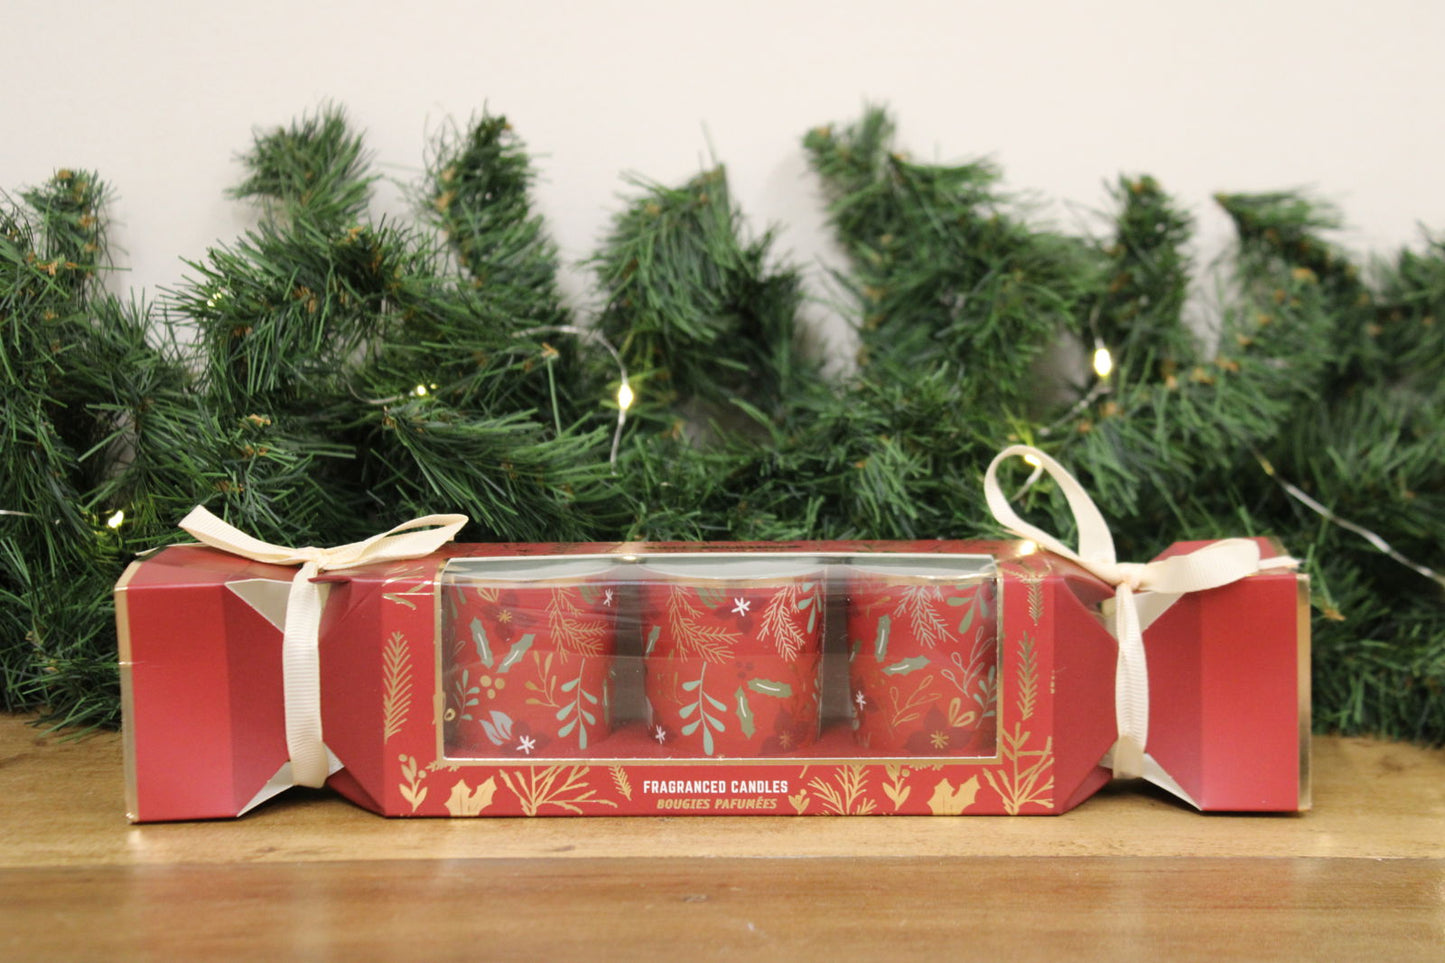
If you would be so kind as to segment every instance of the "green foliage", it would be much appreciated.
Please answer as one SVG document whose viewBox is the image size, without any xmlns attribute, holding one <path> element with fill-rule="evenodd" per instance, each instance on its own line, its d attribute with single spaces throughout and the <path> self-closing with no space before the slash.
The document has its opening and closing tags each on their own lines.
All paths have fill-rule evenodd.
<svg viewBox="0 0 1445 963">
<path fill-rule="evenodd" d="M 354 221 L 364 215 L 375 176 L 367 172 L 368 161 L 361 137 L 350 129 L 343 110 L 332 105 L 315 114 L 304 116 L 289 127 L 256 134 L 251 150 L 241 157 L 249 176 L 231 192 L 234 197 L 262 199 L 277 218 L 309 221 L 334 228 Z"/>
<path fill-rule="evenodd" d="M 358 539 L 426 511 L 463 511 L 482 527 L 470 535 L 525 540 L 560 534 L 582 538 L 596 523 L 592 513 L 608 511 L 610 475 L 596 455 L 606 442 L 590 411 L 573 393 L 587 390 L 574 343 L 559 337 L 567 355 L 542 337 L 565 319 L 555 285 L 555 251 L 529 210 L 527 164 L 503 119 L 484 117 L 457 141 L 442 140 L 429 175 L 426 206 L 470 277 L 452 275 L 435 237 L 411 227 L 367 220 L 365 206 L 370 181 L 360 137 L 351 133 L 339 111 L 329 110 L 292 128 L 260 136 L 246 159 L 252 174 L 238 194 L 273 199 L 258 227 L 192 265 L 193 275 L 170 299 L 171 308 L 195 323 L 200 351 L 202 407 L 215 419 L 215 430 L 199 442 L 217 485 L 211 500 L 228 520 L 266 540 L 291 544 Z M 453 184 L 447 204 L 439 203 L 442 184 Z"/>
<path fill-rule="evenodd" d="M 540 216 L 532 211 L 530 191 L 534 176 L 526 149 L 504 117 L 485 114 L 463 130 L 449 130 L 439 137 L 429 160 L 422 199 L 424 212 L 443 234 L 475 288 L 486 291 L 487 300 L 499 310 L 540 325 L 558 325 L 570 323 L 557 284 L 558 253 Z"/>
<path fill-rule="evenodd" d="M 696 402 L 719 404 L 737 397 L 772 410 L 817 371 L 798 355 L 796 321 L 802 298 L 798 273 L 790 267 L 770 265 L 771 232 L 751 241 L 743 238 L 741 212 L 732 201 L 725 168 L 719 166 L 699 174 L 679 189 L 637 181 L 640 192 L 615 219 L 612 231 L 594 262 L 606 303 L 597 321 L 601 333 L 619 347 L 624 363 L 641 385 L 645 408 L 669 408 Z"/>
<path fill-rule="evenodd" d="M 168 449 L 164 422 L 190 422 L 195 411 L 184 390 L 189 377 L 173 355 L 148 344 L 149 316 L 143 306 L 123 305 L 101 292 L 96 279 L 106 260 L 103 213 L 105 187 L 92 172 L 60 170 L 42 187 L 23 192 L 20 204 L 0 196 L 0 425 L 0 509 L 0 643 L 3 707 L 43 706 L 47 721 L 85 726 L 115 723 L 119 713 L 110 591 L 128 552 L 174 536 L 167 507 L 190 501 L 195 479 Z M 106 522 L 136 494 L 146 498 L 123 531 L 111 531 Z"/>
<path fill-rule="evenodd" d="M 800 273 L 773 252 L 774 233 L 749 234 L 720 164 L 674 187 L 635 179 L 590 265 L 602 298 L 595 316 L 574 317 L 558 286 L 559 254 L 532 202 L 532 160 L 506 118 L 486 113 L 436 138 L 415 191 L 416 224 L 372 220 L 367 209 L 374 182 L 363 140 L 337 107 L 256 135 L 235 196 L 261 202 L 257 225 L 189 262 L 189 277 L 154 306 L 107 296 L 95 279 L 106 263 L 103 187 L 93 174 L 67 171 L 0 204 L 0 533 L 0 694 L 6 708 L 39 707 L 57 724 L 111 724 L 117 701 L 109 588 L 135 550 L 175 538 L 174 522 L 199 501 L 261 538 L 292 545 L 360 539 L 418 514 L 462 510 L 475 520 L 465 537 L 509 540 L 906 538 L 996 536 L 978 493 L 982 471 L 1000 447 L 1018 440 L 1042 446 L 1076 471 L 1112 523 L 1122 558 L 1146 559 L 1176 539 L 1269 533 L 1304 560 L 1315 586 L 1315 717 L 1319 728 L 1445 742 L 1445 600 L 1440 586 L 1362 539 L 1365 530 L 1435 570 L 1445 567 L 1445 244 L 1434 239 L 1387 262 L 1362 266 L 1330 240 L 1338 214 L 1301 193 L 1219 194 L 1239 239 L 1222 271 L 1202 271 L 1189 257 L 1194 221 L 1150 176 L 1119 178 L 1107 229 L 1098 238 L 1063 235 L 1008 197 L 991 163 L 927 164 L 910 159 L 883 109 L 809 132 L 803 142 L 848 265 L 836 273 L 837 309 L 856 327 L 857 367 L 831 378 L 802 345 Z M 1002 481 L 1026 515 L 1068 540 L 1073 524 L 1053 484 L 1011 464 Z M 619 366 L 606 345 L 614 345 L 639 395 L 613 463 Z M 1115 368 L 1106 378 L 1050 360 L 1060 348 L 1107 349 Z M 1218 283 L 1206 341 L 1186 317 L 1191 287 Z"/>
<path fill-rule="evenodd" d="M 1065 330 L 1077 330 L 1081 303 L 1098 285 L 1099 257 L 1090 244 L 1035 227 L 1014 214 L 997 187 L 998 173 L 985 161 L 953 166 L 916 163 L 896 147 L 894 125 L 883 110 L 871 107 L 859 123 L 838 131 L 830 126 L 812 130 L 804 145 L 829 199 L 829 215 L 851 264 L 842 280 L 859 307 L 860 366 L 882 378 L 905 378 L 922 368 L 948 363 L 960 367 L 971 396 L 986 404 L 1022 410 L 1036 394 L 1030 364 Z"/>
</svg>

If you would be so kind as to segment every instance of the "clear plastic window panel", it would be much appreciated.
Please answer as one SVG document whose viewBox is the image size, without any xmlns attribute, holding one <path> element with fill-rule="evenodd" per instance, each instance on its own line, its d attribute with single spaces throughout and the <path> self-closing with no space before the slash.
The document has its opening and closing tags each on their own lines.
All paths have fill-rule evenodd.
<svg viewBox="0 0 1445 963">
<path fill-rule="evenodd" d="M 978 555 L 667 553 L 630 556 L 573 556 L 456 559 L 446 564 L 439 589 L 439 679 L 444 695 L 442 740 L 446 757 L 460 760 L 611 758 L 615 759 L 987 757 L 995 755 L 1000 601 L 993 559 Z"/>
</svg>

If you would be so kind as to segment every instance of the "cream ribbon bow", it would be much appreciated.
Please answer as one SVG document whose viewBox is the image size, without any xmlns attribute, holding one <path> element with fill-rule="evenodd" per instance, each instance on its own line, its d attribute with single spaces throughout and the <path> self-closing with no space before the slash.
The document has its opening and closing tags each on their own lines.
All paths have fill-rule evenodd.
<svg viewBox="0 0 1445 963">
<path fill-rule="evenodd" d="M 1109 526 L 1081 484 L 1055 460 L 1031 446 L 1013 445 L 1000 452 L 986 470 L 984 485 L 986 501 L 995 518 L 1007 529 L 1053 553 L 1074 561 L 1115 588 L 1111 630 L 1118 642 L 1116 677 L 1116 717 L 1118 738 L 1111 752 L 1113 771 L 1118 778 L 1132 778 L 1146 774 L 1145 751 L 1148 737 L 1149 689 L 1138 594 L 1158 593 L 1166 604 L 1184 594 L 1222 586 L 1264 570 L 1297 568 L 1298 560 L 1286 556 L 1262 560 L 1257 542 L 1239 537 L 1215 542 L 1190 553 L 1142 564 L 1118 562 Z M 1073 513 L 1080 538 L 1077 552 L 1051 535 L 1021 519 L 1013 509 L 998 483 L 997 470 L 1002 462 L 1017 455 L 1048 472 L 1060 487 Z M 1156 606 L 1155 616 L 1164 609 Z"/>
<path fill-rule="evenodd" d="M 205 545 L 260 562 L 300 567 L 290 585 L 283 635 L 283 667 L 285 722 L 292 785 L 321 787 L 329 774 L 329 754 L 323 740 L 320 706 L 319 633 L 327 586 L 313 581 L 320 572 L 343 570 L 373 563 L 426 556 L 453 539 L 469 519 L 463 515 L 431 515 L 411 520 L 363 541 L 330 548 L 290 548 L 267 543 L 251 537 L 198 505 L 184 518 L 179 526 Z"/>
</svg>

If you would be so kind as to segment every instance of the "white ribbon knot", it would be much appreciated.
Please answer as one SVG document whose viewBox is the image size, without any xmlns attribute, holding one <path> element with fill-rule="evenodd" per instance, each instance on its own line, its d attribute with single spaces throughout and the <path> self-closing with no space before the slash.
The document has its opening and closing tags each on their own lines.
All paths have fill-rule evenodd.
<svg viewBox="0 0 1445 963">
<path fill-rule="evenodd" d="M 1111 533 L 1100 512 L 1079 482 L 1054 459 L 1029 445 L 1013 445 L 999 453 L 988 467 L 984 481 L 985 499 L 995 518 L 1008 530 L 1053 553 L 1072 560 L 1115 588 L 1110 629 L 1119 643 L 1116 676 L 1116 717 L 1118 737 L 1109 757 L 1116 777 L 1132 778 L 1145 774 L 1145 753 L 1148 736 L 1149 692 L 1139 595 L 1151 596 L 1160 604 L 1150 607 L 1156 617 L 1170 602 L 1187 593 L 1219 587 L 1265 570 L 1298 568 L 1298 560 L 1285 556 L 1261 560 L 1259 545 L 1251 539 L 1234 538 L 1211 543 L 1191 553 L 1143 563 L 1118 563 Z M 1073 513 L 1080 537 L 1077 552 L 1050 534 L 1022 520 L 1013 509 L 998 483 L 997 470 L 1002 461 L 1017 455 L 1048 472 L 1060 487 Z"/>
<path fill-rule="evenodd" d="M 198 505 L 183 519 L 179 526 L 205 545 L 260 562 L 285 566 L 300 565 L 289 590 L 283 635 L 283 674 L 286 735 L 293 785 L 321 787 L 329 774 L 329 755 L 323 739 L 320 706 L 319 634 L 327 587 L 312 580 L 323 571 L 337 571 L 373 563 L 426 556 L 453 539 L 468 520 L 464 515 L 431 515 L 411 520 L 363 541 L 330 548 L 290 548 L 264 542 L 244 533 Z"/>
</svg>

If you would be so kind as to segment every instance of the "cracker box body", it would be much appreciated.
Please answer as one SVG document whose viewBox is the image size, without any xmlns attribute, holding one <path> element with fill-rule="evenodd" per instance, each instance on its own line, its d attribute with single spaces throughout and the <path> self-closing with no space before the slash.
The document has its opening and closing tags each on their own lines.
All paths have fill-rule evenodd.
<svg viewBox="0 0 1445 963">
<path fill-rule="evenodd" d="M 1011 542 L 900 543 L 455 545 L 428 557 L 329 574 L 319 644 L 324 741 L 333 761 L 327 785 L 367 809 L 393 816 L 652 814 L 1044 814 L 1068 811 L 1109 782 L 1117 647 L 1100 614 L 1113 589 L 1069 561 Z M 118 586 L 129 816 L 139 822 L 239 815 L 290 785 L 282 688 L 281 628 L 293 568 L 254 563 L 206 547 L 168 547 L 134 564 Z M 1279 571 L 1186 596 L 1164 609 L 1144 632 L 1150 667 L 1150 754 L 1163 784 L 1203 810 L 1297 811 L 1308 807 L 1308 610 L 1304 578 Z"/>
</svg>

